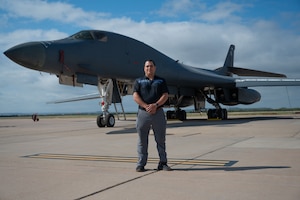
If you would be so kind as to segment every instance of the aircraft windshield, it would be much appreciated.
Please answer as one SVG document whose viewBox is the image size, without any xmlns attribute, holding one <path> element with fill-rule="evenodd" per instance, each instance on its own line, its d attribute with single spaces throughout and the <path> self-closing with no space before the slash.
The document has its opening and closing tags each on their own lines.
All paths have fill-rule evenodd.
<svg viewBox="0 0 300 200">
<path fill-rule="evenodd" d="M 107 36 L 102 32 L 98 31 L 94 31 L 93 34 L 95 39 L 103 42 L 107 42 Z"/>
<path fill-rule="evenodd" d="M 103 32 L 99 31 L 83 31 L 79 32 L 69 37 L 76 39 L 85 40 L 96 40 L 104 42 L 107 42 L 107 34 L 106 36 Z"/>
</svg>

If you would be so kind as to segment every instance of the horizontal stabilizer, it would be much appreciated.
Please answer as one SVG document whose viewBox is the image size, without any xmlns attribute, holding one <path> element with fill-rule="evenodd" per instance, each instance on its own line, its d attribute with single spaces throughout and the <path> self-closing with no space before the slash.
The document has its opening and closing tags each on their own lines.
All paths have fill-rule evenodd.
<svg viewBox="0 0 300 200">
<path fill-rule="evenodd" d="M 286 78 L 286 75 L 282 74 L 275 73 L 269 72 L 260 71 L 256 70 L 242 68 L 234 67 L 228 67 L 228 71 L 234 74 L 241 76 L 248 76 L 265 77 L 277 77 Z"/>
<path fill-rule="evenodd" d="M 300 86 L 300 79 L 282 78 L 248 78 L 244 79 L 237 79 L 235 80 L 236 84 L 236 87 L 256 87 L 275 86 Z"/>
</svg>

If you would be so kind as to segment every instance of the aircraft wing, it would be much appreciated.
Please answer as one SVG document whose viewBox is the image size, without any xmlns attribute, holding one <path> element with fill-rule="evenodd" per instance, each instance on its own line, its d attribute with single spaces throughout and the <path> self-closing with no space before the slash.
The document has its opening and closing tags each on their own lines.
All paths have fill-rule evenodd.
<svg viewBox="0 0 300 200">
<path fill-rule="evenodd" d="M 100 97 L 99 93 L 91 93 L 93 94 L 81 95 L 83 96 L 74 97 L 66 99 L 59 100 L 47 102 L 47 104 L 55 104 L 62 103 L 71 102 L 78 101 L 87 100 L 96 99 L 100 98 Z"/>
<path fill-rule="evenodd" d="M 236 84 L 236 87 L 255 87 L 272 86 L 300 86 L 300 79 L 282 78 L 239 78 L 235 80 Z"/>
</svg>

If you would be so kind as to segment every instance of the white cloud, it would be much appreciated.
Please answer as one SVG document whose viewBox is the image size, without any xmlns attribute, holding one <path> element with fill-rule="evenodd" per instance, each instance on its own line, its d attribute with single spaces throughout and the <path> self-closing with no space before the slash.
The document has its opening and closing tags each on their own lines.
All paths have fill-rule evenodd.
<svg viewBox="0 0 300 200">
<path fill-rule="evenodd" d="M 230 2 L 222 2 L 211 8 L 207 8 L 210 10 L 206 12 L 204 11 L 199 15 L 200 19 L 205 20 L 203 21 L 214 22 L 228 20 L 233 21 L 233 19 L 239 19 L 238 17 L 234 15 L 235 12 L 239 12 L 242 10 L 243 6 L 243 5 Z"/>
<path fill-rule="evenodd" d="M 5 50 L 15 45 L 26 42 L 33 41 L 38 41 L 43 40 L 41 41 L 61 39 L 68 36 L 68 34 L 59 31 L 55 29 L 44 30 L 40 29 L 18 29 L 8 33 L 1 33 L 0 31 L 0 48 L 1 50 Z"/>
<path fill-rule="evenodd" d="M 177 17 L 179 15 L 186 14 L 191 16 L 195 9 L 196 10 L 205 8 L 205 4 L 202 3 L 196 0 L 168 0 L 170 1 L 166 1 L 158 11 L 154 12 L 161 16 L 173 17 Z"/>
<path fill-rule="evenodd" d="M 81 23 L 103 17 L 107 17 L 108 15 L 107 13 L 95 12 L 86 12 L 80 8 L 76 7 L 71 4 L 60 2 L 50 2 L 38 0 L 13 0 L 15 1 L 7 0 L 1 0 L 0 8 L 7 10 L 10 14 L 10 17 L 15 18 L 21 18 L 23 17 L 35 20 L 52 20 L 57 21 L 61 23 Z"/>
</svg>

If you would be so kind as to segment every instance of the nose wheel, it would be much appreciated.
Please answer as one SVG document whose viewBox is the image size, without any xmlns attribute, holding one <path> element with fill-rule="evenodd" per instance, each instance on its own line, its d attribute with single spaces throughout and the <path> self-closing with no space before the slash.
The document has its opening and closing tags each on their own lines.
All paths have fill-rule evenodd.
<svg viewBox="0 0 300 200">
<path fill-rule="evenodd" d="M 98 88 L 100 96 L 101 98 L 102 96 L 103 101 L 101 102 L 100 103 L 102 111 L 102 114 L 97 117 L 97 123 L 98 127 L 113 127 L 115 124 L 115 119 L 113 114 L 111 114 L 108 112 L 109 106 L 112 102 L 113 88 L 113 83 L 112 79 L 99 79 L 98 82 Z"/>
<path fill-rule="evenodd" d="M 99 115 L 97 118 L 97 123 L 98 127 L 106 127 L 104 126 L 110 127 L 114 127 L 115 123 L 115 119 L 113 114 L 109 114 L 105 115 Z"/>
</svg>

